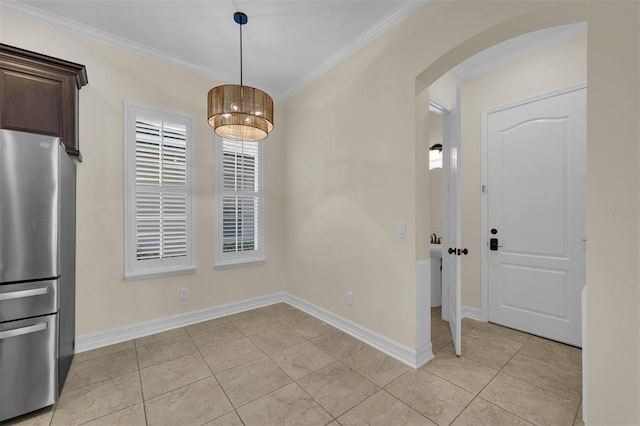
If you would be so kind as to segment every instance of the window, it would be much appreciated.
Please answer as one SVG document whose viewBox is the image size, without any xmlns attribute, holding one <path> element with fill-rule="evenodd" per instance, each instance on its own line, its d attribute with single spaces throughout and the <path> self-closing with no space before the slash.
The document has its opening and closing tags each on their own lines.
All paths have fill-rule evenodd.
<svg viewBox="0 0 640 426">
<path fill-rule="evenodd" d="M 192 202 L 193 192 L 192 155 L 195 139 L 192 127 L 192 118 L 184 114 L 176 114 L 152 108 L 125 103 L 125 278 L 130 279 L 194 272 Z"/>
<path fill-rule="evenodd" d="M 260 262 L 264 261 L 263 178 L 263 142 L 245 142 L 228 140 L 216 137 L 216 155 L 215 159 L 216 175 L 216 205 L 215 266 L 220 267 Z"/>
</svg>

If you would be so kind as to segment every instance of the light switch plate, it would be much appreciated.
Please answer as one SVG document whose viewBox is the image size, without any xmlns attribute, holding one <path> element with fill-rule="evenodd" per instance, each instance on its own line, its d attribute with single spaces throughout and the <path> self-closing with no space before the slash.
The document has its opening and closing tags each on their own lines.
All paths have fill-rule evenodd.
<svg viewBox="0 0 640 426">
<path fill-rule="evenodd" d="M 405 238 L 406 236 L 406 224 L 404 223 L 397 223 L 396 226 L 396 237 L 401 238 Z"/>
</svg>

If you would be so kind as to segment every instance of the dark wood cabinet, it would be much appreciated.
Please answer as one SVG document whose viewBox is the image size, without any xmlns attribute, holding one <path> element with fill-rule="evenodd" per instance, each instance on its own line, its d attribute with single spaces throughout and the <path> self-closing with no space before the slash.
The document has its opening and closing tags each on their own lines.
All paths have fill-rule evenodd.
<svg viewBox="0 0 640 426">
<path fill-rule="evenodd" d="M 69 155 L 76 156 L 81 161 L 78 136 L 78 100 L 79 90 L 88 83 L 85 66 L 0 43 L 0 128 L 50 135 L 60 137 Z"/>
</svg>

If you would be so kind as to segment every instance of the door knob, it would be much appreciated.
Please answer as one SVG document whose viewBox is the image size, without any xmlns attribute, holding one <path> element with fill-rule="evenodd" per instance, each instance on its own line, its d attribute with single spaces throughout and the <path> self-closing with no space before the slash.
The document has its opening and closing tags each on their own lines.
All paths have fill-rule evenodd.
<svg viewBox="0 0 640 426">
<path fill-rule="evenodd" d="M 468 250 L 469 249 L 465 248 L 461 250 L 459 248 L 458 251 L 458 255 L 462 255 L 460 254 L 466 255 L 468 254 Z"/>
<path fill-rule="evenodd" d="M 455 254 L 456 250 L 455 248 L 449 248 L 448 251 L 449 254 Z"/>
</svg>

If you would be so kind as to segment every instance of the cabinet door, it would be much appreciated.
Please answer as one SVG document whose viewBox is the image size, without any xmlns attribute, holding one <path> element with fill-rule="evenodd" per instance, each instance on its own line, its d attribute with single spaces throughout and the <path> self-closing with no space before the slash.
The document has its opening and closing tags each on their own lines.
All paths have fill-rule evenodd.
<svg viewBox="0 0 640 426">
<path fill-rule="evenodd" d="M 51 72 L 45 69 L 38 69 L 12 64 L 4 64 L 0 72 L 0 108 L 3 112 L 2 117 L 2 128 L 42 134 L 60 137 L 68 152 L 73 155 L 77 152 L 77 135 L 75 123 L 76 99 L 75 76 Z"/>
</svg>

